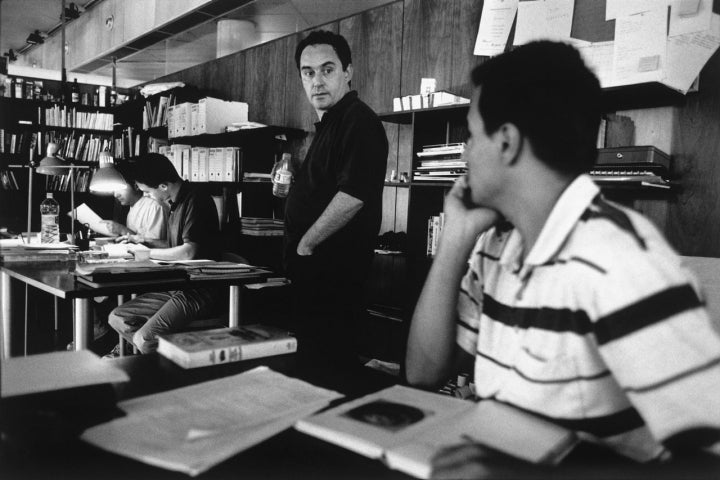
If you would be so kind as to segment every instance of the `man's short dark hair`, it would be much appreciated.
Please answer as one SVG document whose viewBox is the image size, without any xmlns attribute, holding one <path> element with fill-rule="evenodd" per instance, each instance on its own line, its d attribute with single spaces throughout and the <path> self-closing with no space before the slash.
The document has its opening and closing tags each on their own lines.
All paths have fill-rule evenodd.
<svg viewBox="0 0 720 480">
<path fill-rule="evenodd" d="M 342 64 L 343 71 L 347 70 L 348 65 L 352 63 L 351 53 L 350 48 L 346 40 L 343 36 L 327 30 L 316 30 L 307 35 L 298 45 L 295 52 L 295 59 L 298 70 L 300 70 L 300 58 L 303 51 L 307 46 L 323 44 L 330 45 L 335 51 Z"/>
<path fill-rule="evenodd" d="M 140 158 L 137 162 L 133 172 L 136 182 L 146 185 L 152 188 L 156 188 L 162 183 L 176 183 L 182 181 L 174 166 L 168 158 L 163 155 L 156 153 L 147 153 Z"/>
<path fill-rule="evenodd" d="M 566 44 L 547 41 L 538 41 L 521 46 L 511 51 L 490 59 L 475 68 L 472 73 L 473 84 L 482 88 L 478 106 L 487 134 L 494 133 L 503 123 L 512 123 L 528 138 L 537 157 L 554 170 L 573 175 L 588 171 L 597 159 L 597 138 L 601 112 L 601 90 L 597 78 L 586 66 L 576 49 Z"/>
</svg>

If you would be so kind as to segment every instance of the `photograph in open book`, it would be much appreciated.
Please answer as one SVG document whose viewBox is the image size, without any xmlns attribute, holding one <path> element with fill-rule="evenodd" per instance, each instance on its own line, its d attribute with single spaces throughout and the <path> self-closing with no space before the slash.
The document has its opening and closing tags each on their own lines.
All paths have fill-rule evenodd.
<svg viewBox="0 0 720 480">
<path fill-rule="evenodd" d="M 431 416 L 434 412 L 428 410 L 424 410 L 410 405 L 382 400 L 378 400 L 357 407 L 345 412 L 345 416 L 364 423 L 395 432 L 403 429 L 422 420 L 427 416 Z"/>
</svg>

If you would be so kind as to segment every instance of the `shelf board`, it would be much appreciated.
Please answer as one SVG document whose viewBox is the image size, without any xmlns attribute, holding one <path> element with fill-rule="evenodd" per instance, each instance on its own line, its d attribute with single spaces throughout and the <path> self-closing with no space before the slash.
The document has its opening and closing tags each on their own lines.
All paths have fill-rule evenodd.
<svg viewBox="0 0 720 480">
<path fill-rule="evenodd" d="M 430 115 L 440 113 L 465 114 L 469 108 L 469 104 L 460 104 L 456 105 L 449 105 L 438 107 L 390 112 L 379 113 L 378 116 L 382 121 L 386 122 L 404 124 L 412 124 L 413 114 Z"/>
<path fill-rule="evenodd" d="M 454 181 L 450 182 L 434 182 L 426 181 L 428 182 L 422 181 L 413 181 L 409 184 L 414 187 L 417 186 L 442 187 L 447 188 L 452 188 Z"/>
<path fill-rule="evenodd" d="M 68 103 L 53 102 L 35 99 L 22 99 L 6 97 L 0 97 L 0 102 L 6 102 L 12 105 L 19 105 L 23 104 L 27 105 L 31 105 L 35 107 L 52 107 L 57 106 L 69 108 L 75 108 L 79 111 L 90 112 L 113 113 L 113 107 L 105 107 Z"/>
<path fill-rule="evenodd" d="M 71 131 L 77 131 L 82 132 L 102 134 L 107 135 L 113 135 L 113 130 L 90 129 L 86 128 L 75 127 L 53 126 L 44 125 L 43 127 L 45 132 L 52 130 Z"/>
<path fill-rule="evenodd" d="M 227 144 L 237 143 L 259 137 L 274 137 L 280 135 L 285 135 L 289 138 L 302 138 L 308 133 L 303 130 L 289 127 L 267 126 L 266 127 L 213 134 L 203 134 L 191 136 L 174 137 L 169 139 L 173 143 L 187 143 L 196 146 L 211 146 L 220 143 L 229 143 Z"/>
</svg>

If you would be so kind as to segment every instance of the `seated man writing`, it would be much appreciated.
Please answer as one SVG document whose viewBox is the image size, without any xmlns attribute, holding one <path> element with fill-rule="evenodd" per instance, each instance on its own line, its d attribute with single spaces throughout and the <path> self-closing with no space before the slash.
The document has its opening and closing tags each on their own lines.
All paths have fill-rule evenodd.
<svg viewBox="0 0 720 480">
<path fill-rule="evenodd" d="M 412 318 L 406 361 L 407 379 L 412 385 L 435 388 L 459 371 L 468 371 L 474 361 L 474 380 L 479 398 L 492 398 L 530 411 L 576 431 L 582 437 L 640 461 L 663 458 L 674 448 L 716 448 L 720 434 L 720 339 L 693 284 L 681 266 L 679 258 L 651 222 L 638 213 L 605 200 L 587 173 L 595 161 L 601 103 L 599 82 L 570 45 L 536 41 L 489 60 L 473 70 L 474 92 L 467 119 L 470 134 L 465 153 L 469 172 L 454 185 L 445 200 L 445 223 L 436 256 Z M 477 446 L 464 446 L 436 460 L 437 474 L 455 478 L 479 473 Z"/>
<path fill-rule="evenodd" d="M 162 246 L 166 240 L 169 205 L 144 194 L 137 186 L 130 167 L 121 170 L 127 184 L 126 188 L 114 192 L 114 196 L 120 205 L 129 208 L 125 225 L 111 220 L 103 220 L 102 222 L 111 234 L 117 235 L 116 242 L 126 241 L 132 243 L 141 243 L 151 246 Z"/>
<path fill-rule="evenodd" d="M 128 186 L 114 192 L 114 197 L 121 206 L 129 207 L 125 225 L 111 220 L 101 220 L 110 234 L 119 235 L 114 241 L 119 242 L 141 243 L 150 246 L 160 246 L 166 242 L 168 210 L 169 206 L 143 194 L 136 185 L 131 167 L 118 168 Z M 114 342 L 112 338 L 106 335 L 111 331 L 108 326 L 108 314 L 117 304 L 114 297 L 96 297 L 94 309 L 94 338 L 90 348 L 94 352 L 101 354 L 106 352 Z M 68 350 L 74 350 L 74 342 L 70 342 L 67 346 Z"/>
<path fill-rule="evenodd" d="M 149 153 L 139 160 L 135 175 L 138 188 L 159 202 L 167 202 L 170 208 L 167 229 L 167 238 L 162 247 L 151 248 L 150 257 L 154 259 L 167 260 L 215 259 L 218 254 L 217 240 L 219 229 L 217 212 L 212 198 L 197 186 L 181 179 L 171 162 L 161 154 Z M 220 293 L 209 289 L 151 293 L 143 294 L 113 310 L 108 318 L 111 327 L 127 337 L 131 334 L 133 343 L 143 354 L 157 350 L 157 335 L 180 330 L 193 320 L 216 313 L 217 306 L 221 304 Z M 119 356 L 119 345 L 108 355 Z"/>
</svg>

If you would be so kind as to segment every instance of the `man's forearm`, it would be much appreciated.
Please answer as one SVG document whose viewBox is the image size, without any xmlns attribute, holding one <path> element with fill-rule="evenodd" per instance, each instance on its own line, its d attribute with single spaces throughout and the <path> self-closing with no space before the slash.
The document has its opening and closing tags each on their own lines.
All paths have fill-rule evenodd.
<svg viewBox="0 0 720 480">
<path fill-rule="evenodd" d="M 346 225 L 359 211 L 363 205 L 362 201 L 354 197 L 343 192 L 338 192 L 331 201 L 320 216 L 303 236 L 298 247 L 298 253 L 303 254 L 311 254 L 313 250 L 330 236 Z"/>
<path fill-rule="evenodd" d="M 194 259 L 197 251 L 197 246 L 191 243 L 184 243 L 183 245 L 167 248 L 152 248 L 150 251 L 150 258 L 158 260 L 187 260 Z"/>
<path fill-rule="evenodd" d="M 441 241 L 439 248 L 416 306 L 411 325 L 408 342 L 406 360 L 406 371 L 407 379 L 410 384 L 428 388 L 435 387 L 446 381 L 454 372 L 462 356 L 456 344 L 456 332 L 457 302 L 461 280 L 466 270 L 468 256 L 472 247 L 464 246 L 458 249 L 456 244 L 445 244 Z"/>
</svg>

